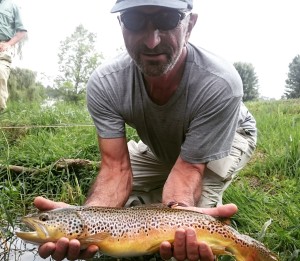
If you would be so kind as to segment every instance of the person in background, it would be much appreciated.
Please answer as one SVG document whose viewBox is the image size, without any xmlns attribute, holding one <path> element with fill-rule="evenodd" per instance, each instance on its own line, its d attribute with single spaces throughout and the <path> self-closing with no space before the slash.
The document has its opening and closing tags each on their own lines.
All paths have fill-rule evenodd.
<svg viewBox="0 0 300 261">
<path fill-rule="evenodd" d="M 0 0 L 0 112 L 5 110 L 7 106 L 6 105 L 9 94 L 7 84 L 10 73 L 12 60 L 13 56 L 15 52 L 14 46 L 27 36 L 27 31 L 24 26 L 21 18 L 20 11 L 17 5 L 10 0 Z"/>
<path fill-rule="evenodd" d="M 229 217 L 237 211 L 237 207 L 232 204 L 223 205 L 222 200 L 223 193 L 241 168 L 248 162 L 255 148 L 256 142 L 256 125 L 253 117 L 242 102 L 243 91 L 241 79 L 233 66 L 217 56 L 188 42 L 197 20 L 197 14 L 192 12 L 193 0 L 118 0 L 112 9 L 113 13 L 120 12 L 119 21 L 127 51 L 97 68 L 91 76 L 87 86 L 87 105 L 98 132 L 98 140 L 102 158 L 100 171 L 87 197 L 85 205 L 119 207 L 161 202 L 167 205 L 176 204 L 211 215 Z M 163 259 L 174 257 L 178 260 L 215 260 L 212 251 L 204 242 L 198 242 L 194 231 L 180 228 L 176 231 L 174 243 L 164 242 L 160 245 L 160 254 Z M 79 241 L 62 238 L 56 243 L 47 243 L 40 246 L 39 254 L 45 258 L 51 255 L 55 260 L 83 258 L 89 258 L 99 249 L 94 245 L 81 252 Z M 37 197 L 33 203 L 42 211 L 66 206 L 66 204 Z M 138 142 L 126 140 L 126 124 L 135 128 L 141 140 Z"/>
</svg>

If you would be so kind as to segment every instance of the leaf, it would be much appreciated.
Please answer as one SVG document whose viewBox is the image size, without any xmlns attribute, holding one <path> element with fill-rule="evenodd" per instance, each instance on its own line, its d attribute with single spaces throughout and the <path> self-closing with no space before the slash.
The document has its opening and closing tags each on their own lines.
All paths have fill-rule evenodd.
<svg viewBox="0 0 300 261">
<path fill-rule="evenodd" d="M 266 222 L 265 222 L 259 235 L 258 238 L 259 241 L 262 241 L 265 236 L 267 228 L 270 226 L 273 220 L 271 219 L 270 219 Z"/>
</svg>

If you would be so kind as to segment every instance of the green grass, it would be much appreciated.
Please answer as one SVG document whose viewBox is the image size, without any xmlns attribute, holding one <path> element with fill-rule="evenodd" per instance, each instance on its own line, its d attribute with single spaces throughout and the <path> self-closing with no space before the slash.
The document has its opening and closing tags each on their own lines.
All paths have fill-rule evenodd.
<svg viewBox="0 0 300 261">
<path fill-rule="evenodd" d="M 261 230 L 265 222 L 272 219 L 272 223 L 268 227 L 261 239 L 267 246 L 279 254 L 281 260 L 300 260 L 299 249 L 300 251 L 300 225 L 299 221 L 300 207 L 300 110 L 300 100 L 290 100 L 286 101 L 256 102 L 247 104 L 248 108 L 252 112 L 256 119 L 259 132 L 257 149 L 253 158 L 246 168 L 242 171 L 231 187 L 226 191 L 225 198 L 226 202 L 235 202 L 239 207 L 239 212 L 234 218 L 238 225 L 239 230 L 259 239 L 261 234 Z"/>
<path fill-rule="evenodd" d="M 52 164 L 62 158 L 78 158 L 99 161 L 99 155 L 95 129 L 84 104 L 72 104 L 60 103 L 53 107 L 42 107 L 37 104 L 10 104 L 7 112 L 0 115 L 0 171 L 0 245 L 8 238 L 13 238 L 13 229 L 18 223 L 19 218 L 33 210 L 32 202 L 35 196 L 40 195 L 56 200 L 80 205 L 84 202 L 87 191 L 97 173 L 97 169 L 65 170 L 56 170 Z M 300 164 L 300 100 L 287 100 L 289 101 L 252 102 L 246 105 L 256 118 L 259 132 L 258 145 L 253 158 L 225 193 L 225 202 L 232 202 L 238 205 L 240 211 L 233 217 L 232 225 L 240 231 L 260 240 L 280 256 L 280 260 L 287 261 L 300 260 Z M 18 165 L 26 167 L 42 169 L 46 166 L 51 166 L 45 172 L 35 175 L 30 175 L 26 173 L 18 174 L 8 171 L 7 165 Z M 127 139 L 138 139 L 134 130 L 127 128 Z M 8 260 L 2 257 L 0 250 L 0 260 Z"/>
</svg>

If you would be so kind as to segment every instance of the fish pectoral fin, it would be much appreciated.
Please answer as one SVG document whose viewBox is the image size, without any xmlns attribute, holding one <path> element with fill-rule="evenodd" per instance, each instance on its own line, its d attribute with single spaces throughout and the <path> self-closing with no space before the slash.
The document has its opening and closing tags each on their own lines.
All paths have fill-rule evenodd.
<svg viewBox="0 0 300 261">
<path fill-rule="evenodd" d="M 158 252 L 160 247 L 160 244 L 156 244 L 158 245 L 154 245 L 147 249 L 147 253 L 149 253 L 149 254 Z"/>
<path fill-rule="evenodd" d="M 86 246 L 93 245 L 98 245 L 99 247 L 99 243 L 106 239 L 106 238 L 110 236 L 110 234 L 106 232 L 102 232 L 97 234 L 96 234 L 80 239 L 79 237 L 80 242 L 82 242 L 82 245 Z"/>
<path fill-rule="evenodd" d="M 151 246 L 147 249 L 147 253 L 157 253 L 159 251 L 160 247 L 160 246 L 162 242 L 159 242 Z M 174 241 L 174 239 L 166 239 L 163 241 L 167 241 L 172 244 Z"/>
<path fill-rule="evenodd" d="M 220 255 L 224 255 L 235 256 L 232 253 L 227 250 L 226 251 L 226 247 L 218 245 L 210 245 L 210 246 L 212 250 L 213 254 L 218 256 Z"/>
</svg>

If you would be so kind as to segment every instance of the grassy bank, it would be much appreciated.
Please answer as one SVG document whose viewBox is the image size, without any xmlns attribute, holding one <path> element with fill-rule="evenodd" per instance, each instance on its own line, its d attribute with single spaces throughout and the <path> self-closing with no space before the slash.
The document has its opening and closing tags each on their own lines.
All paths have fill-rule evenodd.
<svg viewBox="0 0 300 261">
<path fill-rule="evenodd" d="M 258 145 L 255 155 L 246 169 L 242 171 L 239 177 L 226 193 L 226 200 L 230 202 L 235 202 L 239 207 L 239 212 L 236 217 L 238 225 L 241 230 L 259 239 L 280 255 L 280 260 L 300 260 L 300 222 L 299 224 L 300 205 L 300 100 L 291 100 L 287 101 L 265 102 L 257 102 L 248 104 L 249 110 L 253 113 L 256 118 L 259 132 Z M 265 231 L 263 226 L 268 220 L 273 221 Z"/>
<path fill-rule="evenodd" d="M 62 103 L 52 107 L 42 107 L 36 104 L 10 104 L 9 110 L 0 116 L 0 242 L 4 245 L 5 239 L 13 237 L 13 229 L 20 217 L 33 210 L 32 201 L 35 196 L 40 195 L 56 200 L 63 201 L 73 204 L 82 204 L 88 189 L 97 172 L 97 167 L 76 169 L 72 167 L 59 170 L 55 164 L 59 159 L 85 159 L 95 162 L 100 161 L 96 138 L 96 132 L 84 104 L 73 105 Z M 233 225 L 240 231 L 262 241 L 271 249 L 279 254 L 281 260 L 300 260 L 300 226 L 299 222 L 300 210 L 300 100 L 290 100 L 288 101 L 256 102 L 246 104 L 256 118 L 259 131 L 258 146 L 254 156 L 251 161 L 225 193 L 225 201 L 237 204 L 240 212 L 233 218 Z M 9 170 L 10 165 L 21 166 L 33 169 L 40 170 L 37 174 L 17 173 Z M 135 132 L 129 129 L 127 138 L 136 138 Z"/>
</svg>

